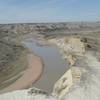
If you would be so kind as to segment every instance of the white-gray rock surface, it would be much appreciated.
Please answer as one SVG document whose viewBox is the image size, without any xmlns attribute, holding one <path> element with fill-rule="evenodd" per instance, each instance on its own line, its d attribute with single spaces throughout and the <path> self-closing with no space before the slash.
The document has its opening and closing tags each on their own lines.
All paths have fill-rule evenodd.
<svg viewBox="0 0 100 100">
<path fill-rule="evenodd" d="M 54 96 L 50 95 L 47 95 L 49 94 L 41 90 L 34 88 L 30 88 L 32 89 L 20 90 L 19 90 L 7 93 L 0 95 L 0 100 L 60 100 Z"/>
</svg>

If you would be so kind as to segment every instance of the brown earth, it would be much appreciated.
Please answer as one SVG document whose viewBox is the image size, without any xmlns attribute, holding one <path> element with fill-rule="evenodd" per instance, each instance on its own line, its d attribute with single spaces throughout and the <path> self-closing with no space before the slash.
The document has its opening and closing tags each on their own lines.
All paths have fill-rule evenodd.
<svg viewBox="0 0 100 100">
<path fill-rule="evenodd" d="M 1 91 L 4 92 L 16 90 L 27 88 L 29 87 L 39 79 L 41 75 L 43 70 L 42 63 L 40 58 L 32 54 L 28 54 L 27 57 L 28 63 L 28 67 L 23 73 L 22 77 L 21 77 L 16 81 L 12 84 L 3 90 Z"/>
</svg>

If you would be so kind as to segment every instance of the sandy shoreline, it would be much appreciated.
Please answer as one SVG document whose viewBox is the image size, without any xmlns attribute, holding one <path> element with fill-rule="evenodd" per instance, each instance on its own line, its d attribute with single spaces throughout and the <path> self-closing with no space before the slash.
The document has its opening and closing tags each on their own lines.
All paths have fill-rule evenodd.
<svg viewBox="0 0 100 100">
<path fill-rule="evenodd" d="M 41 59 L 40 58 L 40 57 L 35 56 L 35 55 L 31 53 L 27 55 L 28 64 L 29 66 L 28 67 L 24 72 L 21 78 L 20 78 L 15 82 L 6 88 L 0 91 L 3 92 L 1 93 L 6 92 L 16 90 L 24 89 L 29 87 L 33 85 L 31 84 L 33 84 L 41 77 L 43 70 L 43 64 Z"/>
</svg>

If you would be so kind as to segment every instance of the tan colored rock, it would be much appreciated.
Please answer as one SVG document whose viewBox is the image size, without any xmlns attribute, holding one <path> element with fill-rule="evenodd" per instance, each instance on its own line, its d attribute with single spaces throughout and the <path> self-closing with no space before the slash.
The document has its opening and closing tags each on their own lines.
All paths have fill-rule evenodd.
<svg viewBox="0 0 100 100">
<path fill-rule="evenodd" d="M 70 89 L 73 84 L 72 73 L 70 68 L 59 80 L 55 83 L 53 91 L 53 95 L 54 95 L 58 96 L 60 100 L 62 100 L 62 99 L 66 94 L 67 93 L 68 93 Z"/>
<path fill-rule="evenodd" d="M 78 67 L 74 66 L 71 68 L 73 80 L 74 85 L 80 82 L 80 80 L 83 74 L 87 72 L 86 71 L 84 67 Z"/>
<path fill-rule="evenodd" d="M 53 43 L 57 45 L 58 47 L 59 48 L 64 50 L 62 51 L 64 51 L 68 54 L 69 53 L 73 53 L 77 55 L 82 55 L 85 51 L 85 46 L 83 42 L 81 42 L 80 38 L 66 37 L 62 37 L 64 38 L 54 38 L 49 40 L 50 43 Z"/>
<path fill-rule="evenodd" d="M 72 38 L 66 38 L 64 39 L 64 45 L 65 43 L 64 50 L 65 51 L 69 53 L 72 53 L 76 55 L 81 56 L 85 53 L 85 46 L 83 42 L 81 42 L 80 38 L 76 38 L 70 37 Z M 66 40 L 66 39 L 67 39 L 67 43 Z"/>
<path fill-rule="evenodd" d="M 60 100 L 64 100 L 62 99 L 64 98 L 66 94 L 68 94 L 73 87 L 74 86 L 79 83 L 82 76 L 86 71 L 84 68 L 80 67 L 73 66 L 73 67 L 68 70 L 59 80 L 55 83 L 53 91 L 53 94 L 59 97 Z"/>
<path fill-rule="evenodd" d="M 54 38 L 49 40 L 49 42 L 58 45 L 56 46 L 60 49 L 60 53 L 61 52 L 64 59 L 67 59 L 71 66 L 75 65 L 76 59 L 77 61 L 77 56 L 83 56 L 85 52 L 85 44 L 82 42 L 81 42 L 80 38 L 66 37 L 62 37 L 64 38 Z"/>
<path fill-rule="evenodd" d="M 67 59 L 71 66 L 73 66 L 75 63 L 77 59 L 74 57 L 76 56 L 70 55 L 67 57 Z"/>
</svg>

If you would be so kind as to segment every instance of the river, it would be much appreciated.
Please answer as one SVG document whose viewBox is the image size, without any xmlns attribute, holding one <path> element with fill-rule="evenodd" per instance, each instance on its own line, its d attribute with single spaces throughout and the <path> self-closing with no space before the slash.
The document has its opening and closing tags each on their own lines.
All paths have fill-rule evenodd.
<svg viewBox="0 0 100 100">
<path fill-rule="evenodd" d="M 46 90 L 47 92 L 51 92 L 56 81 L 65 73 L 68 68 L 67 66 L 67 62 L 64 60 L 63 60 L 61 55 L 57 47 L 53 46 L 49 46 L 51 45 L 47 46 L 47 45 L 45 46 L 38 45 L 36 42 L 34 42 L 30 41 L 32 42 L 26 41 L 25 40 L 24 45 L 29 48 L 32 52 L 38 56 L 40 56 L 42 58 L 44 65 L 44 69 L 42 77 L 32 86 L 34 86 L 40 89 Z"/>
</svg>

